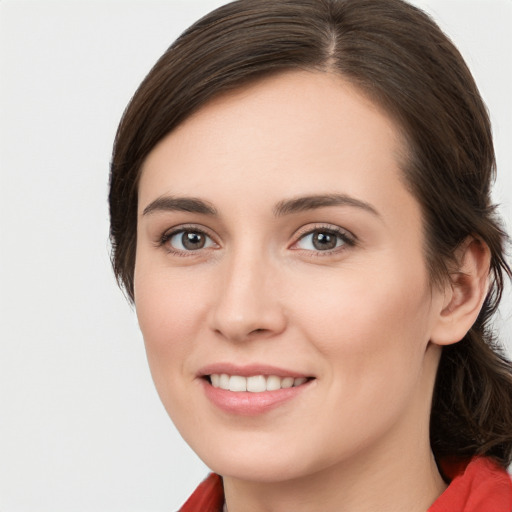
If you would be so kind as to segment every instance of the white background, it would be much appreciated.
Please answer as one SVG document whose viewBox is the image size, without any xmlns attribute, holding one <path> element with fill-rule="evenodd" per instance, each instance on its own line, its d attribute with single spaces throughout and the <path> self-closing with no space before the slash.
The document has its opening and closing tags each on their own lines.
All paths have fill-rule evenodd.
<svg viewBox="0 0 512 512">
<path fill-rule="evenodd" d="M 184 28 L 223 1 L 41 1 L 5 0 L 0 3 L 0 483 L 0 512 L 175 511 L 207 471 L 181 440 L 159 402 L 150 377 L 135 316 L 115 284 L 109 264 L 107 185 L 111 147 L 118 121 L 127 102 L 150 67 Z M 512 217 L 512 111 L 510 95 L 512 76 L 512 1 L 416 0 L 436 18 L 466 57 L 492 114 L 500 175 L 495 195 L 509 224 Z M 507 291 L 502 332 L 512 354 L 512 301 Z"/>
</svg>

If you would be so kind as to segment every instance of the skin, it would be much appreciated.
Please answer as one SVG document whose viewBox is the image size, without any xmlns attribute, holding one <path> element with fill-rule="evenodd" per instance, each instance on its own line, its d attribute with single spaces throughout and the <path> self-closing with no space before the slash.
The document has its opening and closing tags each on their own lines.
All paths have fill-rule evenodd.
<svg viewBox="0 0 512 512">
<path fill-rule="evenodd" d="M 429 447 L 428 428 L 432 392 L 441 345 L 460 340 L 478 313 L 485 287 L 485 249 L 470 239 L 460 262 L 481 276 L 476 284 L 470 280 L 432 289 L 425 263 L 421 208 L 404 185 L 400 163 L 407 152 L 394 121 L 339 76 L 327 73 L 295 71 L 268 78 L 210 102 L 160 142 L 147 157 L 140 180 L 138 230 L 135 275 L 135 304 L 152 374 L 161 400 L 184 438 L 211 469 L 223 475 L 228 512 L 284 511 L 425 511 L 445 488 Z M 207 399 L 199 370 L 205 365 L 218 362 L 270 364 L 315 378 L 298 397 L 263 414 L 246 417 L 222 412 Z M 276 214 L 276 204 L 306 196 L 341 194 L 368 205 L 338 204 Z M 216 213 L 178 211 L 155 203 L 161 197 L 200 199 L 215 209 Z M 174 229 L 206 232 L 204 248 L 183 251 L 180 234 L 161 242 L 162 236 Z M 313 246 L 311 233 L 338 229 L 350 237 L 328 252 Z"/>
</svg>

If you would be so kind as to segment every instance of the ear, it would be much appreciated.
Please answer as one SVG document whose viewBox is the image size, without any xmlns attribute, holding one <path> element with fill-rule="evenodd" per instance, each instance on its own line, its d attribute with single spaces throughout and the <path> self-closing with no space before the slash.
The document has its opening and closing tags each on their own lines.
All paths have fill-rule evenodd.
<svg viewBox="0 0 512 512">
<path fill-rule="evenodd" d="M 457 270 L 450 274 L 449 282 L 445 285 L 444 296 L 444 301 L 431 335 L 431 342 L 438 345 L 447 345 L 455 343 L 461 340 L 473 325 L 477 318 L 487 294 L 490 263 L 490 250 L 485 243 L 473 237 L 468 237 L 457 251 L 456 257 L 458 264 Z"/>
</svg>

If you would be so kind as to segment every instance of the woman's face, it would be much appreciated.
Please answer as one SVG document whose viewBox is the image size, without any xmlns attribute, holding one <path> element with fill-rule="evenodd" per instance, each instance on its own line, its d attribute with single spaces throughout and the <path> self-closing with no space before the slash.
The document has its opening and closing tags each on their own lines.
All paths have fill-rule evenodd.
<svg viewBox="0 0 512 512">
<path fill-rule="evenodd" d="M 399 163 L 405 152 L 396 126 L 383 112 L 337 75 L 288 71 L 212 101 L 160 142 L 146 159 L 140 183 L 135 283 L 135 303 L 154 381 L 166 409 L 187 442 L 212 469 L 224 475 L 263 481 L 288 480 L 358 460 L 382 460 L 404 447 L 428 443 L 428 417 L 439 348 L 428 342 L 443 307 L 444 294 L 430 287 L 423 254 L 424 244 L 419 204 L 402 183 Z"/>
</svg>

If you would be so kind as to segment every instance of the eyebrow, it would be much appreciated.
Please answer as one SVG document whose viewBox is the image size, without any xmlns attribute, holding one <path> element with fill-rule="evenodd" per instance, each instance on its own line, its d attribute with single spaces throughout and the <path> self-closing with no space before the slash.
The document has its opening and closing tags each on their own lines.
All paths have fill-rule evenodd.
<svg viewBox="0 0 512 512">
<path fill-rule="evenodd" d="M 145 207 L 142 214 L 143 216 L 162 211 L 179 211 L 195 213 L 212 216 L 217 216 L 218 214 L 217 210 L 209 203 L 201 199 L 190 197 L 161 196 L 153 201 Z"/>
<path fill-rule="evenodd" d="M 284 200 L 277 203 L 273 210 L 275 216 L 283 216 L 299 212 L 333 206 L 347 206 L 359 208 L 379 217 L 381 216 L 376 209 L 370 204 L 350 196 L 343 194 L 323 194 L 317 195 L 304 196 L 288 200 Z"/>
<path fill-rule="evenodd" d="M 380 216 L 376 209 L 368 203 L 344 194 L 320 194 L 316 195 L 303 196 L 278 202 L 273 208 L 273 212 L 276 217 L 286 216 L 295 213 L 327 207 L 334 206 L 349 206 L 359 208 L 372 214 L 380 218 Z M 201 214 L 211 216 L 218 216 L 218 212 L 212 204 L 198 198 L 190 197 L 161 196 L 153 201 L 145 207 L 142 214 L 143 216 L 158 212 L 167 211 L 180 211 Z"/>
</svg>

